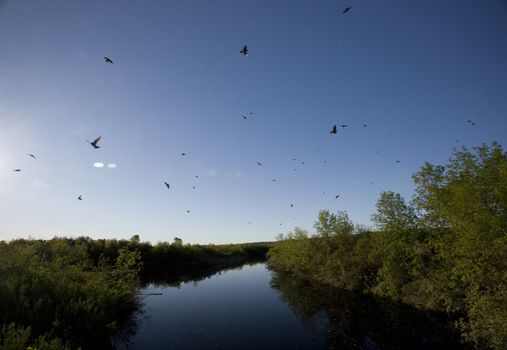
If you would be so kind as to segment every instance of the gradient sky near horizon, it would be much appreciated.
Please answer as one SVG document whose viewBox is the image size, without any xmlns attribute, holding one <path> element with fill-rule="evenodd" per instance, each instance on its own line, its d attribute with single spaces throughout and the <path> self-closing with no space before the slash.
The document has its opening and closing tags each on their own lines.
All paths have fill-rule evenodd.
<svg viewBox="0 0 507 350">
<path fill-rule="evenodd" d="M 450 157 L 453 147 L 474 146 L 495 141 L 507 146 L 507 2 L 498 0 L 384 0 L 214 0 L 86 0 L 4 0 L 0 2 L 0 240 L 26 237 L 43 238 L 86 235 L 95 238 L 128 238 L 134 234 L 150 242 L 171 241 L 176 236 L 190 243 L 217 243 L 273 240 L 278 233 L 285 233 L 297 226 L 311 230 L 319 209 L 346 210 L 353 221 L 367 225 L 381 191 L 397 191 L 410 200 L 414 187 L 411 177 L 426 161 L 442 165 Z M 84 141 L 102 135 L 101 148 L 96 150 Z M 348 124 L 334 135 L 329 132 L 333 124 Z M 116 164 L 117 168 L 93 167 L 95 163 Z M 239 54 L 244 44 L 249 46 L 248 58 Z M 105 64 L 103 56 L 111 57 L 115 64 Z M 349 4 L 353 8 L 346 14 L 340 13 Z"/>
</svg>

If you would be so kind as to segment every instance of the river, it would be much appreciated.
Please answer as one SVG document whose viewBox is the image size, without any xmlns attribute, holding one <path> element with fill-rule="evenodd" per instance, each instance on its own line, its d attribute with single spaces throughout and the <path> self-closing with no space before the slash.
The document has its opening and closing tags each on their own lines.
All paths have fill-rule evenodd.
<svg viewBox="0 0 507 350">
<path fill-rule="evenodd" d="M 129 345 L 122 345 L 122 349 L 278 349 L 439 349 L 465 348 L 459 344 L 457 334 L 445 325 L 449 322 L 440 315 L 427 314 L 410 308 L 378 302 L 374 299 L 328 288 L 316 288 L 289 276 L 282 276 L 270 271 L 264 263 L 219 272 L 197 281 L 178 283 L 151 283 L 142 288 L 143 308 L 137 319 L 135 333 L 129 337 Z"/>
</svg>

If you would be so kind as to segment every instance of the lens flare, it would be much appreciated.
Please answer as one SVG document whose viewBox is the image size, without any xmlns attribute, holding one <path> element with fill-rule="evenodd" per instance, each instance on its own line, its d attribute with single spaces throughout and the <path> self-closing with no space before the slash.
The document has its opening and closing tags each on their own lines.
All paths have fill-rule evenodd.
<svg viewBox="0 0 507 350">
<path fill-rule="evenodd" d="M 104 167 L 104 163 L 100 162 L 96 162 L 92 165 L 95 166 L 93 167 L 100 168 Z"/>
</svg>

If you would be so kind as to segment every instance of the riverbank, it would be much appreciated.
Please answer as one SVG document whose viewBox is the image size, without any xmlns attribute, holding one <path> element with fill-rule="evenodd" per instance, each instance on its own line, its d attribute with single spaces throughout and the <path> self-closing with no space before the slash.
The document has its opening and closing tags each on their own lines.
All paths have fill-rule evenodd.
<svg viewBox="0 0 507 350">
<path fill-rule="evenodd" d="M 39 349 L 72 349 L 80 347 L 84 349 L 107 349 L 113 346 L 113 335 L 121 334 L 122 329 L 130 327 L 134 311 L 139 308 L 138 288 L 141 280 L 151 279 L 155 277 L 180 279 L 186 276 L 197 276 L 250 262 L 263 260 L 272 243 L 257 243 L 222 245 L 185 245 L 181 241 L 153 245 L 140 241 L 137 236 L 129 240 L 96 240 L 86 237 L 72 238 L 56 238 L 49 240 L 16 240 L 9 242 L 0 241 L 0 349 L 19 349 L 31 347 Z"/>
</svg>

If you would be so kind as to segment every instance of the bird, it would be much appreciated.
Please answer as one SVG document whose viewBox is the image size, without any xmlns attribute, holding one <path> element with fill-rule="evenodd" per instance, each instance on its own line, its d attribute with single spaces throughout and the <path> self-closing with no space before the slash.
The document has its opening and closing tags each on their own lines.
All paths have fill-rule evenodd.
<svg viewBox="0 0 507 350">
<path fill-rule="evenodd" d="M 400 160 L 396 160 L 396 163 L 400 163 L 401 161 Z"/>
<path fill-rule="evenodd" d="M 277 180 L 276 179 L 272 179 L 272 182 L 277 182 Z"/>
<path fill-rule="evenodd" d="M 335 197 L 335 199 L 338 199 L 339 198 L 339 194 L 338 193 Z"/>
<path fill-rule="evenodd" d="M 113 64 L 113 61 L 109 58 L 104 56 L 105 62 L 108 63 Z"/>
<path fill-rule="evenodd" d="M 349 126 L 345 124 L 341 124 L 343 125 L 340 125 L 340 127 L 345 128 Z"/>
<path fill-rule="evenodd" d="M 305 162 L 301 162 L 302 165 L 305 165 Z"/>
<path fill-rule="evenodd" d="M 170 184 L 165 181 L 164 182 L 164 183 L 168 190 L 169 188 L 170 190 Z"/>
<path fill-rule="evenodd" d="M 247 117 L 243 115 L 242 114 L 242 118 L 246 120 L 247 120 Z"/>
<path fill-rule="evenodd" d="M 329 132 L 332 134 L 336 134 L 337 132 L 337 126 L 335 125 L 333 125 L 333 127 L 331 131 Z"/>
<path fill-rule="evenodd" d="M 81 201 L 84 199 L 82 199 L 82 195 L 80 195 L 76 198 Z"/>
<path fill-rule="evenodd" d="M 186 156 L 186 153 L 181 153 L 181 156 Z"/>
<path fill-rule="evenodd" d="M 246 45 L 245 45 L 241 51 L 239 52 L 241 53 L 245 56 L 248 56 L 248 49 Z"/>
<path fill-rule="evenodd" d="M 295 161 L 298 159 L 294 158 L 291 160 Z"/>
<path fill-rule="evenodd" d="M 326 193 L 327 192 L 322 192 L 322 195 L 325 195 Z"/>
<path fill-rule="evenodd" d="M 325 160 L 322 162 L 325 164 L 327 164 L 327 161 Z"/>
<path fill-rule="evenodd" d="M 367 124 L 363 124 L 363 127 L 367 127 Z"/>
<path fill-rule="evenodd" d="M 258 166 L 262 166 L 263 165 L 259 162 L 256 162 Z"/>
<path fill-rule="evenodd" d="M 13 172 L 18 172 L 22 171 L 22 169 L 14 169 Z"/>
<path fill-rule="evenodd" d="M 36 157 L 32 154 L 26 154 L 29 156 L 33 158 L 34 159 L 36 159 Z"/>
<path fill-rule="evenodd" d="M 188 213 L 190 213 L 190 210 L 185 211 Z"/>
<path fill-rule="evenodd" d="M 344 8 L 342 12 L 342 14 L 344 14 L 350 11 L 351 10 L 351 6 L 348 6 Z"/>
<path fill-rule="evenodd" d="M 87 139 L 88 144 L 89 142 L 93 148 L 96 149 L 100 148 L 100 146 L 98 146 L 99 141 L 101 140 L 101 136 L 98 137 L 92 142 L 88 140 Z"/>
<path fill-rule="evenodd" d="M 293 206 L 293 204 L 290 204 L 291 209 Z"/>
<path fill-rule="evenodd" d="M 248 222 L 248 224 L 251 224 L 253 222 Z"/>
<path fill-rule="evenodd" d="M 194 189 L 197 187 L 193 186 L 191 187 Z"/>
<path fill-rule="evenodd" d="M 197 175 L 195 175 L 195 178 L 198 179 L 200 177 Z"/>
</svg>

